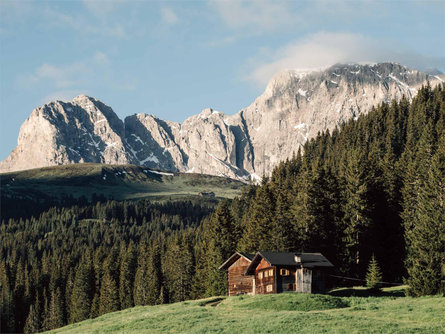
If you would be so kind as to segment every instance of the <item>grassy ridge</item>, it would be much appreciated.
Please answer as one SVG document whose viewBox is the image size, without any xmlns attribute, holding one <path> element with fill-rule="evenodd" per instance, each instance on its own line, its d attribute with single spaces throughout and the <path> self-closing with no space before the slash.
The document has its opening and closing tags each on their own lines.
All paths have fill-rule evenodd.
<svg viewBox="0 0 445 334">
<path fill-rule="evenodd" d="M 240 193 L 241 188 L 244 184 L 238 181 L 221 177 L 198 174 L 176 173 L 160 173 L 140 166 L 130 165 L 108 165 L 87 163 L 89 164 L 77 164 L 40 168 L 30 170 L 0 174 L 3 195 L 24 199 L 30 199 L 71 195 L 77 198 L 84 196 L 91 199 L 92 194 L 101 195 L 111 199 L 120 200 L 126 200 L 150 197 L 155 198 L 194 196 L 201 192 L 214 192 L 217 197 L 232 198 Z"/>
<path fill-rule="evenodd" d="M 402 297 L 400 289 L 387 289 L 382 296 L 368 296 L 362 290 L 352 294 L 349 290 L 337 290 L 332 293 L 339 296 L 325 295 L 310 295 L 290 293 L 275 295 L 224 297 L 216 297 L 195 301 L 189 301 L 167 305 L 137 307 L 105 315 L 98 318 L 71 325 L 54 331 L 52 333 L 204 333 L 212 332 L 221 333 L 424 333 L 445 333 L 445 299 L 439 296 L 416 298 Z"/>
</svg>

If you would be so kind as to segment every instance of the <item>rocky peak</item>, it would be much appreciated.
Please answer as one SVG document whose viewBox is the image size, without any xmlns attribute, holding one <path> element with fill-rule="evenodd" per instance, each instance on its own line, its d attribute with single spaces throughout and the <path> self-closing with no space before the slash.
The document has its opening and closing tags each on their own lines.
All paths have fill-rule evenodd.
<svg viewBox="0 0 445 334">
<path fill-rule="evenodd" d="M 80 162 L 121 163 L 132 163 L 165 170 L 219 175 L 246 180 L 251 177 L 258 180 L 260 175 L 268 175 L 279 162 L 290 157 L 309 139 L 326 129 L 331 129 L 351 118 L 356 118 L 382 102 L 400 98 L 404 95 L 410 98 L 414 97 L 419 86 L 429 81 L 433 85 L 443 81 L 444 75 L 431 75 L 394 63 L 375 64 L 337 64 L 331 67 L 314 71 L 306 70 L 290 70 L 279 73 L 273 77 L 262 94 L 249 106 L 231 116 L 207 107 L 200 113 L 186 119 L 182 124 L 162 120 L 153 115 L 139 114 L 126 117 L 123 123 L 110 107 L 95 98 L 80 94 L 70 102 L 55 101 L 35 109 L 21 127 L 17 148 L 0 165 L 2 172 L 37 167 Z"/>
</svg>

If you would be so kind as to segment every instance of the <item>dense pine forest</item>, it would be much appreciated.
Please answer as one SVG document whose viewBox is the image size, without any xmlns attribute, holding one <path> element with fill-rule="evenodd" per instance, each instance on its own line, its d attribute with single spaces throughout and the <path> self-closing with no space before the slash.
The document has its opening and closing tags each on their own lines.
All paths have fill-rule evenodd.
<svg viewBox="0 0 445 334">
<path fill-rule="evenodd" d="M 246 185 L 241 196 L 229 202 L 197 201 L 152 202 L 145 200 L 126 202 L 100 200 L 95 203 L 85 201 L 53 207 L 42 204 L 42 213 L 31 207 L 21 214 L 18 203 L 3 202 L 0 232 L 0 306 L 1 332 L 35 332 L 54 328 L 132 306 L 168 303 L 207 296 L 226 294 L 226 276 L 218 267 L 236 250 L 251 252 L 259 250 L 282 251 L 316 251 L 324 254 L 342 275 L 363 279 L 373 256 L 381 266 L 384 281 L 409 283 L 408 293 L 413 296 L 442 293 L 445 264 L 445 92 L 443 86 L 433 88 L 426 86 L 419 90 L 417 97 L 410 104 L 407 99 L 380 105 L 366 115 L 341 125 L 331 133 L 321 133 L 291 159 L 282 163 L 259 185 Z"/>
</svg>

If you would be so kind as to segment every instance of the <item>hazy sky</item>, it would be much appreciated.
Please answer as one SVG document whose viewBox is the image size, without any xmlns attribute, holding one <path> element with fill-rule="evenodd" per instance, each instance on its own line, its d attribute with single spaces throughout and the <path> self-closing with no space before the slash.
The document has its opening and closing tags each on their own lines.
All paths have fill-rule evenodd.
<svg viewBox="0 0 445 334">
<path fill-rule="evenodd" d="M 168 120 L 181 121 L 209 106 L 230 115 L 248 105 L 263 91 L 267 82 L 274 73 L 287 68 L 309 68 L 325 66 L 340 62 L 367 62 L 394 61 L 418 69 L 437 68 L 445 73 L 445 1 L 184 1 L 63 1 L 17 1 L 0 0 L 0 159 L 4 159 L 15 146 L 20 126 L 34 108 L 55 99 L 70 100 L 77 95 L 84 94 L 95 97 L 110 105 L 121 118 L 136 113 L 149 113 Z"/>
</svg>

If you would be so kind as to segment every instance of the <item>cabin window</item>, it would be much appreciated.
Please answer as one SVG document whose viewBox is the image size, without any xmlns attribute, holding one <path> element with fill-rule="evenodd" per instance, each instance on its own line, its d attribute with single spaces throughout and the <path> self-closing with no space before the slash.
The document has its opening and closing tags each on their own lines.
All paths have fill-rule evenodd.
<svg viewBox="0 0 445 334">
<path fill-rule="evenodd" d="M 263 278 L 263 272 L 259 272 L 258 274 L 258 278 L 261 279 Z"/>
<path fill-rule="evenodd" d="M 267 278 L 269 276 L 269 272 L 266 270 L 264 273 L 264 277 Z"/>
<path fill-rule="evenodd" d="M 273 277 L 273 269 L 270 269 L 269 272 L 269 277 Z"/>
<path fill-rule="evenodd" d="M 270 283 L 268 286 L 267 284 L 266 291 L 268 292 L 272 292 L 273 291 L 273 287 Z"/>
<path fill-rule="evenodd" d="M 287 269 L 280 269 L 280 275 L 283 276 L 288 276 L 290 275 L 290 271 Z"/>
</svg>

